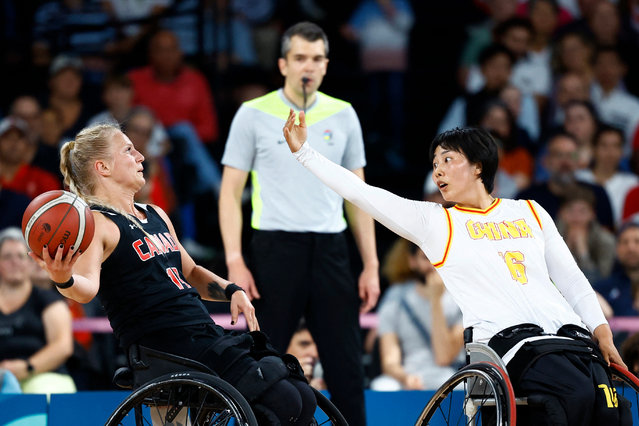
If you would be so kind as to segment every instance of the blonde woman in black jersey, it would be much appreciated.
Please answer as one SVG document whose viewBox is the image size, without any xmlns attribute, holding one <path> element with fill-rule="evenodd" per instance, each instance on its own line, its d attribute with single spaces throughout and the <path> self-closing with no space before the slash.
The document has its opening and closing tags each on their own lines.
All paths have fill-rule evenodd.
<svg viewBox="0 0 639 426">
<path fill-rule="evenodd" d="M 61 148 L 61 171 L 70 190 L 85 199 L 92 207 L 95 224 L 95 236 L 84 254 L 73 250 L 63 259 L 61 248 L 53 259 L 44 248 L 41 263 L 64 296 L 85 303 L 99 296 L 118 340 L 125 350 L 135 343 L 199 361 L 211 368 L 240 391 L 256 409 L 257 418 L 269 423 L 279 421 L 283 424 L 308 424 L 313 415 L 316 403 L 312 391 L 306 383 L 291 378 L 281 360 L 269 357 L 271 364 L 251 357 L 252 334 L 231 335 L 212 321 L 200 298 L 230 301 L 232 324 L 242 312 L 252 333 L 259 329 L 253 306 L 241 288 L 196 264 L 182 246 L 166 213 L 156 206 L 134 203 L 134 195 L 144 185 L 143 166 L 144 158 L 116 125 L 98 125 L 83 130 Z M 261 373 L 266 368 L 274 369 L 272 375 Z"/>
</svg>

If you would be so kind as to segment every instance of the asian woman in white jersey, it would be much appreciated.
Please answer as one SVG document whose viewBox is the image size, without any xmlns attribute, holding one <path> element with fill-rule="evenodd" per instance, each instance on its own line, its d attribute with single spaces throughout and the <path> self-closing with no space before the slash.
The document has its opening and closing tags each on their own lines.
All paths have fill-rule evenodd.
<svg viewBox="0 0 639 426">
<path fill-rule="evenodd" d="M 612 333 L 590 284 L 579 269 L 551 218 L 538 203 L 528 200 L 495 199 L 491 194 L 498 161 L 496 144 L 488 132 L 480 129 L 455 129 L 436 136 L 429 151 L 433 167 L 433 179 L 445 200 L 457 204 L 445 210 L 440 204 L 406 199 L 367 184 L 348 171 L 326 159 L 309 145 L 304 114 L 300 111 L 298 124 L 296 114 L 291 111 L 283 131 L 288 144 L 298 162 L 347 200 L 361 208 L 394 232 L 418 245 L 433 263 L 463 314 L 464 327 L 472 331 L 472 341 L 488 343 L 506 362 L 516 393 L 540 395 L 548 409 L 534 413 L 526 419 L 530 424 L 605 425 L 619 424 L 619 408 L 606 403 L 606 392 L 611 386 L 606 365 L 612 362 L 624 364 L 613 342 Z"/>
</svg>

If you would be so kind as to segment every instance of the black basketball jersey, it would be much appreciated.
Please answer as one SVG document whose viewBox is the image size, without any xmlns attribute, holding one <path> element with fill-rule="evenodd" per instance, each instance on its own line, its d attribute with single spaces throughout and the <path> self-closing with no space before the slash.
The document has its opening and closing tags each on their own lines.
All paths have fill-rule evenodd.
<svg viewBox="0 0 639 426">
<path fill-rule="evenodd" d="M 180 251 L 165 222 L 151 206 L 139 204 L 135 207 L 145 212 L 147 217 L 146 221 L 142 221 L 142 225 L 148 236 L 123 215 L 102 207 L 92 207 L 114 222 L 120 230 L 120 239 L 115 249 L 102 264 L 99 295 L 115 334 L 123 347 L 129 346 L 146 333 L 172 327 L 213 322 L 201 300 L 198 291 L 187 283 L 182 274 Z"/>
</svg>

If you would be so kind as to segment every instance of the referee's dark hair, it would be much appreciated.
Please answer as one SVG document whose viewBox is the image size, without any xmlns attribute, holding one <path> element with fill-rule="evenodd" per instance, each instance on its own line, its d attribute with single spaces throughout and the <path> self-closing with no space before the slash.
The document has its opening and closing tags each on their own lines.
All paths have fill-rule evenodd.
<svg viewBox="0 0 639 426">
<path fill-rule="evenodd" d="M 471 164 L 478 164 L 481 168 L 480 177 L 485 188 L 488 193 L 492 193 L 494 186 L 494 181 L 498 166 L 498 148 L 496 142 L 489 132 L 483 129 L 470 127 L 472 128 L 457 128 L 443 132 L 436 136 L 431 143 L 429 157 L 432 164 L 435 150 L 439 146 L 446 149 L 458 152 L 464 155 Z"/>
<path fill-rule="evenodd" d="M 281 41 L 281 57 L 285 58 L 291 47 L 291 40 L 293 36 L 298 36 L 310 42 L 314 42 L 320 39 L 323 39 L 325 51 L 325 56 L 328 56 L 329 50 L 329 46 L 328 37 L 321 27 L 314 23 L 308 21 L 304 21 L 293 25 L 286 30 L 282 36 Z"/>
</svg>

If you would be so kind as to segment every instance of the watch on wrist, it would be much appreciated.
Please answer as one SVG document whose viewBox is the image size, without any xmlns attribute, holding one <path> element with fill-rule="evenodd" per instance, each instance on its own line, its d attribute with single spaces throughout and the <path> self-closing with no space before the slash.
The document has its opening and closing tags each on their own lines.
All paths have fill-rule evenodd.
<svg viewBox="0 0 639 426">
<path fill-rule="evenodd" d="M 31 374 L 36 370 L 30 361 L 31 360 L 26 359 L 25 360 L 27 368 L 27 372 L 30 374 Z"/>
</svg>

